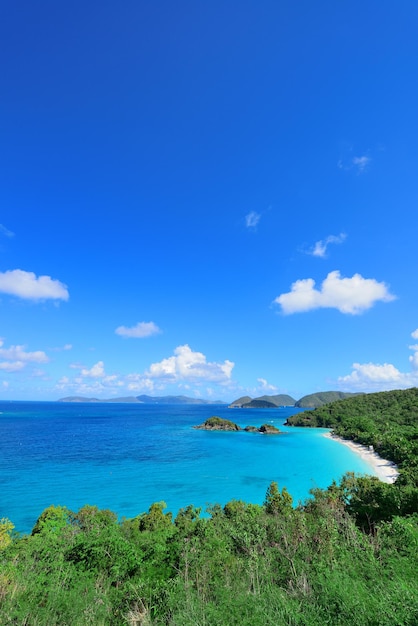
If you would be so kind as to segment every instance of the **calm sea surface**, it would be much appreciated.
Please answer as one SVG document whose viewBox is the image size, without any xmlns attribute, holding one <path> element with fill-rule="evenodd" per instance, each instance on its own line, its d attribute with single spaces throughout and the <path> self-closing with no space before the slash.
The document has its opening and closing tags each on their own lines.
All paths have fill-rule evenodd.
<svg viewBox="0 0 418 626">
<path fill-rule="evenodd" d="M 210 504 L 219 503 L 223 505 L 233 498 L 262 504 L 269 483 L 274 480 L 289 490 L 296 503 L 307 498 L 312 487 L 324 488 L 347 471 L 371 473 L 371 468 L 347 447 L 321 436 L 327 430 L 283 427 L 285 418 L 299 410 L 290 407 L 270 410 L 249 410 L 229 409 L 224 405 L 164 405 L 28 402 L 1 402 L 0 407 L 0 516 L 9 518 L 19 532 L 30 532 L 39 515 L 48 506 L 62 504 L 75 511 L 86 503 L 114 510 L 119 516 L 132 517 L 146 511 L 153 502 L 163 500 L 174 514 L 182 507 L 193 504 L 204 509 Z M 196 430 L 192 428 L 213 415 L 229 418 L 241 426 L 272 423 L 285 432 L 281 437 L 247 433 L 221 433 Z"/>
</svg>

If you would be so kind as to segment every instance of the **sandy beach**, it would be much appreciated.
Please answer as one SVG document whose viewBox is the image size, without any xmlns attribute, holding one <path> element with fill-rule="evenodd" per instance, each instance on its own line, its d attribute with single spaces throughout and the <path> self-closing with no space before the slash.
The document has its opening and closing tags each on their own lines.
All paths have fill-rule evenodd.
<svg viewBox="0 0 418 626">
<path fill-rule="evenodd" d="M 391 483 L 395 482 L 398 475 L 397 467 L 393 462 L 383 459 L 375 452 L 366 446 L 343 439 L 330 433 L 325 433 L 324 436 L 349 447 L 353 451 L 360 455 L 362 459 L 366 461 L 371 467 L 373 471 L 372 473 L 378 477 L 382 482 Z"/>
</svg>

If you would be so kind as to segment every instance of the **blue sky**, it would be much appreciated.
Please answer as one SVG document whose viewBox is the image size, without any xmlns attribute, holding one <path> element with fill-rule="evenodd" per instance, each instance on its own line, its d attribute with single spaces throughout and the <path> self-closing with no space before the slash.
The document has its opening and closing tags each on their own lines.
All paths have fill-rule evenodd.
<svg viewBox="0 0 418 626">
<path fill-rule="evenodd" d="M 70 2 L 7 0 L 2 4 L 0 30 L 2 69 L 0 108 L 0 400 L 54 400 L 71 394 L 107 398 L 143 394 L 182 394 L 230 401 L 242 395 L 287 393 L 296 398 L 321 390 L 374 391 L 418 386 L 418 302 L 416 253 L 418 192 L 418 4 L 414 1 L 356 0 L 348 2 L 273 0 L 147 2 L 139 0 Z"/>
</svg>

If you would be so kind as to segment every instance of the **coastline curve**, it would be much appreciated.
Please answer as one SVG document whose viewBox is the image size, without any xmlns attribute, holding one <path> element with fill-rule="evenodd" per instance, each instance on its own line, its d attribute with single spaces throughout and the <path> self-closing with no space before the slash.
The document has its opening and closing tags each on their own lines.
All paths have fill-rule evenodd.
<svg viewBox="0 0 418 626">
<path fill-rule="evenodd" d="M 354 452 L 360 456 L 373 470 L 374 475 L 378 477 L 383 482 L 391 484 L 395 482 L 399 474 L 397 465 L 391 461 L 382 458 L 372 449 L 365 445 L 356 443 L 350 440 L 347 440 L 335 435 L 331 431 L 323 434 L 324 437 L 331 439 L 350 448 Z"/>
</svg>

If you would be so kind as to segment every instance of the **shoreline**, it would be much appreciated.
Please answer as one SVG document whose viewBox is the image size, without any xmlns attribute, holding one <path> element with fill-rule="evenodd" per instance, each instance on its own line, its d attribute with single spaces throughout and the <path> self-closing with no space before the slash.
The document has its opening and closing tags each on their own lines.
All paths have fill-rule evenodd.
<svg viewBox="0 0 418 626">
<path fill-rule="evenodd" d="M 359 444 L 349 440 L 344 439 L 335 435 L 331 431 L 322 435 L 325 437 L 333 440 L 348 447 L 362 458 L 373 470 L 374 475 L 378 477 L 382 482 L 389 483 L 394 483 L 399 474 L 396 464 L 386 459 L 381 458 L 378 454 L 363 444 Z"/>
</svg>

